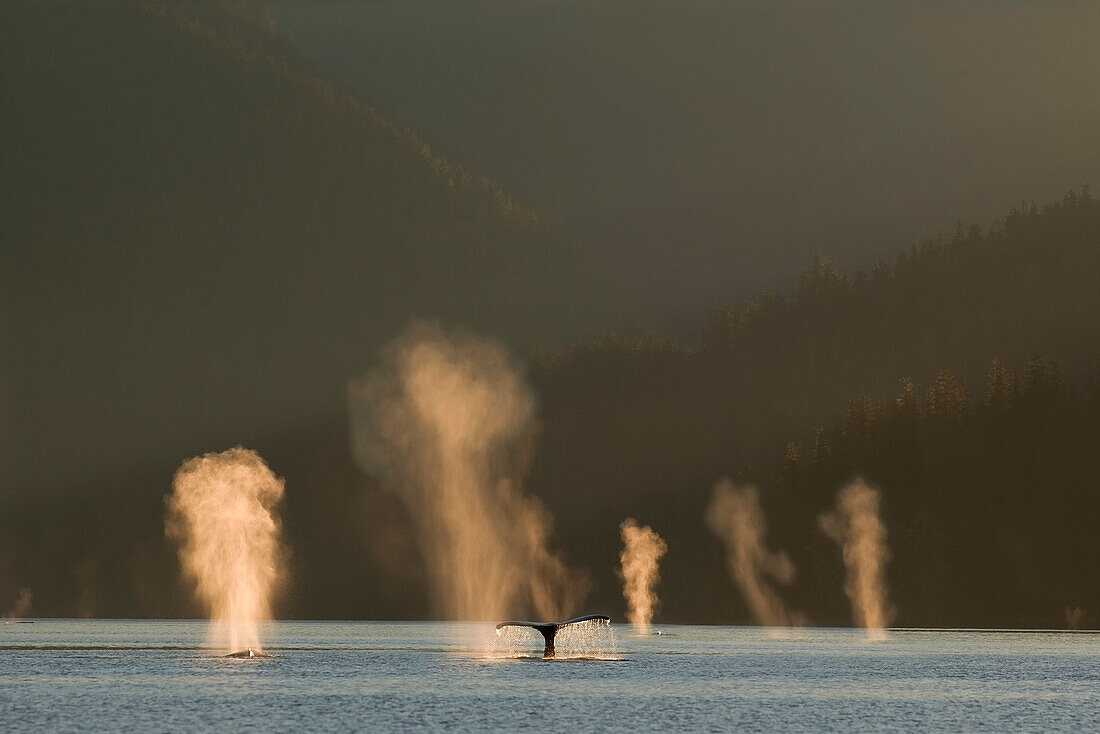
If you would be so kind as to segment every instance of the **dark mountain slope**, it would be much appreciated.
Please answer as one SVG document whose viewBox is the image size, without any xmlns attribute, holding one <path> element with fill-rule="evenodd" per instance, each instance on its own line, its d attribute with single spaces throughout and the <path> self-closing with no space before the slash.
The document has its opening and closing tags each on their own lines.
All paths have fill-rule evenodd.
<svg viewBox="0 0 1100 734">
<path fill-rule="evenodd" d="M 623 267 L 622 280 L 641 296 L 633 311 L 639 328 L 666 328 L 688 337 L 697 319 L 719 299 L 745 300 L 769 286 L 787 292 L 797 271 L 808 267 L 815 252 L 826 250 L 850 267 L 867 269 L 898 243 L 919 233 L 950 229 L 956 220 L 986 222 L 1020 199 L 1050 200 L 1071 186 L 1100 178 L 1099 56 L 1100 4 L 1084 2 L 992 3 L 982 0 L 933 0 L 917 3 L 796 0 L 555 0 L 551 2 L 501 2 L 497 0 L 373 0 L 369 2 L 277 0 L 271 11 L 324 69 L 422 131 L 446 150 L 583 237 L 592 251 Z"/>
<path fill-rule="evenodd" d="M 256 8 L 247 3 L 15 2 L 0 9 L 4 99 L 0 186 L 4 199 L 2 261 L 5 485 L 12 491 L 76 488 L 90 477 L 118 483 L 124 470 L 154 466 L 162 472 L 188 453 L 259 438 L 322 413 L 342 412 L 346 379 L 372 363 L 375 348 L 413 316 L 438 318 L 503 336 L 522 348 L 534 340 L 570 336 L 600 322 L 605 285 L 554 229 L 491 185 L 433 153 L 427 143 L 317 75 Z"/>
<path fill-rule="evenodd" d="M 628 514 L 651 524 L 670 541 L 665 586 L 668 618 L 719 622 L 741 607 L 726 577 L 720 546 L 704 529 L 702 517 L 714 482 L 724 476 L 761 481 L 773 527 L 794 549 L 818 534 L 814 521 L 843 481 L 860 472 L 897 481 L 905 472 L 864 445 L 863 462 L 844 455 L 777 495 L 770 494 L 774 467 L 786 461 L 792 442 L 808 458 L 815 449 L 815 427 L 832 425 L 860 395 L 892 403 L 904 377 L 924 389 L 946 367 L 978 397 L 985 392 L 986 376 L 994 359 L 1019 367 L 1035 352 L 1058 364 L 1067 383 L 1081 387 L 1074 400 L 1086 400 L 1100 354 L 1100 205 L 1085 189 L 1048 206 L 1025 205 L 988 230 L 959 228 L 953 236 L 923 243 L 865 274 L 848 275 L 825 257 L 800 278 L 797 290 L 788 297 L 770 294 L 741 308 L 717 308 L 694 349 L 660 338 L 606 338 L 602 342 L 545 353 L 532 370 L 542 400 L 544 425 L 532 483 L 554 512 L 563 544 L 576 558 L 583 547 L 597 582 L 597 607 L 619 604 L 614 568 L 618 550 L 617 524 Z M 947 549 L 960 549 L 960 571 L 950 605 L 908 607 L 902 619 L 914 624 L 1052 624 L 1050 614 L 1061 615 L 1061 602 L 1053 602 L 1040 616 L 1026 584 L 1007 594 L 1013 604 L 1000 608 L 963 601 L 959 589 L 994 587 L 976 572 L 992 565 L 968 564 L 961 551 L 982 541 L 978 532 L 973 540 L 951 537 Z M 958 478 L 933 480 L 960 493 L 962 500 L 932 508 L 937 527 L 962 528 L 947 516 L 958 507 L 977 508 L 996 495 L 1004 452 L 1017 457 L 1031 448 L 1024 432 L 1016 439 L 966 461 Z M 883 488 L 894 524 L 924 522 L 903 509 L 919 505 L 920 476 Z M 1077 461 L 1058 476 L 1087 477 L 1099 448 L 1094 431 L 1066 446 L 1092 445 L 1092 453 L 1067 450 Z M 999 528 L 1026 521 L 1027 501 L 997 509 Z M 939 443 L 907 447 L 925 467 L 939 461 Z M 1092 547 L 1079 526 L 1066 526 L 1066 548 Z M 1087 411 L 1055 428 L 1072 433 L 1087 422 Z M 968 424 L 964 440 L 978 444 L 985 426 Z M 1055 524 L 1029 536 L 1031 545 L 1062 530 Z M 1078 492 L 1058 512 L 1085 511 Z M 912 546 L 902 553 L 911 570 L 921 564 Z M 807 552 L 810 568 L 834 568 Z M 820 621 L 821 599 L 804 610 Z M 833 622 L 842 622 L 835 605 L 824 610 Z M 830 547 L 823 537 L 812 548 Z"/>
<path fill-rule="evenodd" d="M 163 503 L 174 470 L 185 457 L 242 443 L 257 449 L 289 483 L 285 525 L 299 579 L 311 602 L 283 611 L 335 615 L 388 613 L 362 591 L 363 518 L 396 511 L 381 498 L 364 510 L 360 476 L 347 459 L 344 417 L 347 379 L 374 364 L 377 348 L 414 317 L 436 318 L 503 337 L 521 352 L 534 340 L 572 338 L 606 322 L 610 287 L 561 234 L 493 185 L 434 153 L 426 141 L 321 77 L 253 3 L 231 1 L 158 3 L 69 0 L 0 2 L 0 339 L 0 605 L 22 585 L 33 589 L 37 614 L 179 615 L 190 607 L 177 585 L 178 565 L 163 535 Z M 337 568 L 346 576 L 325 590 Z"/>
</svg>

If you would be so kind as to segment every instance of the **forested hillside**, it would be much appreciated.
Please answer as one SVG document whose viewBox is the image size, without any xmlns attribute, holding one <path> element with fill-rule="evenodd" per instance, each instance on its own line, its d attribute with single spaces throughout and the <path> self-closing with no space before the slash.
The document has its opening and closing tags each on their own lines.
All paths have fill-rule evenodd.
<svg viewBox="0 0 1100 734">
<path fill-rule="evenodd" d="M 1057 365 L 1035 355 L 1017 371 L 995 360 L 984 383 L 972 393 L 944 369 L 923 390 L 904 379 L 894 400 L 854 399 L 844 419 L 818 433 L 811 447 L 792 443 L 775 478 L 772 505 L 778 513 L 777 533 L 812 573 L 798 597 L 831 621 L 845 618 L 846 602 L 840 593 L 841 565 L 824 540 L 813 534 L 813 517 L 790 507 L 793 498 L 804 508 L 828 506 L 838 486 L 858 474 L 882 489 L 884 519 L 891 532 L 893 555 L 890 571 L 894 601 L 907 624 L 973 627 L 994 623 L 1011 627 L 1095 627 L 1100 620 L 1096 560 L 1100 555 L 1096 525 L 1100 515 L 1100 451 L 1100 383 L 1094 378 L 1078 389 L 1065 385 Z"/>
<path fill-rule="evenodd" d="M 13 0 L 0 5 L 2 241 L 0 279 L 0 614 L 24 587 L 33 589 L 33 612 L 42 615 L 173 616 L 196 613 L 163 530 L 164 496 L 182 459 L 241 443 L 258 451 L 287 482 L 282 529 L 290 550 L 289 586 L 276 611 L 285 617 L 419 618 L 429 614 L 421 560 L 404 507 L 351 460 L 346 412 L 348 380 L 376 364 L 378 347 L 419 316 L 502 338 L 520 353 L 535 341 L 527 376 L 538 398 L 538 423 L 526 487 L 555 517 L 550 545 L 594 581 L 586 608 L 621 615 L 618 526 L 627 515 L 653 526 L 668 542 L 657 621 L 748 622 L 748 612 L 728 577 L 723 550 L 703 521 L 711 489 L 723 476 L 759 485 L 772 547 L 787 551 L 798 570 L 787 600 L 817 624 L 847 624 L 839 552 L 815 523 L 842 484 L 859 475 L 879 487 L 893 559 L 887 570 L 900 625 L 1096 626 L 1100 612 L 1096 502 L 1100 345 L 1100 203 L 1082 188 L 1047 206 L 1022 205 L 988 229 L 963 226 L 853 275 L 823 255 L 788 294 L 768 292 L 748 304 L 716 307 L 693 345 L 660 335 L 588 337 L 614 321 L 615 287 L 553 225 L 434 151 L 422 138 L 320 76 L 254 4 L 233 1 L 162 3 Z"/>
<path fill-rule="evenodd" d="M 848 275 L 827 257 L 819 260 L 789 297 L 770 293 L 742 307 L 717 308 L 693 348 L 660 337 L 628 338 L 611 335 L 595 344 L 545 351 L 534 360 L 533 378 L 543 402 L 544 424 L 534 483 L 553 509 L 565 547 L 578 548 L 594 537 L 603 566 L 593 565 L 602 604 L 614 605 L 615 526 L 628 514 L 653 525 L 669 542 L 663 596 L 668 617 L 701 621 L 748 618 L 726 575 L 720 546 L 701 525 L 712 484 L 724 476 L 757 481 L 776 537 L 795 556 L 800 575 L 790 591 L 813 620 L 845 623 L 838 552 L 814 525 L 842 483 L 858 475 L 880 482 L 897 563 L 891 569 L 902 624 L 1064 624 L 1063 606 L 1097 607 L 1093 528 L 1098 519 L 1091 481 L 1100 444 L 1094 429 L 1095 375 L 1100 338 L 1100 206 L 1084 188 L 1049 206 L 1021 206 L 988 230 L 958 227 L 954 235 L 914 246 L 869 274 Z M 896 434 L 890 408 L 905 383 L 923 441 Z M 1009 369 L 1024 370 L 1019 401 L 994 391 L 986 401 L 986 380 L 995 359 L 999 386 Z M 865 422 L 866 441 L 852 445 L 852 420 Z M 952 433 L 937 428 L 946 404 L 952 404 Z M 1002 409 L 1005 426 L 989 419 Z M 827 428 L 847 414 L 841 428 Z"/>
<path fill-rule="evenodd" d="M 427 142 L 319 76 L 252 4 L 239 2 L 137 3 L 16 0 L 0 9 L 4 98 L 0 188 L 4 197 L 2 271 L 5 412 L 0 433 L 6 456 L 0 475 L 28 490 L 45 490 L 168 456 L 209 446 L 212 417 L 222 425 L 219 441 L 255 441 L 313 416 L 342 412 L 345 384 L 410 317 L 444 318 L 518 342 L 583 333 L 584 323 L 599 323 L 599 276 L 557 232 L 494 186 L 434 153 Z"/>
<path fill-rule="evenodd" d="M 598 330 L 611 288 L 585 257 L 537 214 L 433 150 L 423 138 L 321 76 L 255 4 L 236 0 L 148 3 L 126 0 L 14 0 L 0 4 L 0 197 L 0 343 L 0 587 L 31 586 L 41 613 L 177 614 L 175 557 L 163 539 L 163 494 L 183 458 L 241 443 L 256 448 L 299 487 L 290 497 L 322 508 L 320 543 L 339 536 L 337 497 L 353 491 L 347 484 L 314 484 L 296 472 L 308 445 L 347 441 L 340 429 L 348 380 L 372 363 L 379 347 L 414 317 L 437 318 L 500 336 L 521 348 L 535 339 L 569 339 Z M 287 523 L 291 533 L 305 512 L 292 506 Z"/>
</svg>

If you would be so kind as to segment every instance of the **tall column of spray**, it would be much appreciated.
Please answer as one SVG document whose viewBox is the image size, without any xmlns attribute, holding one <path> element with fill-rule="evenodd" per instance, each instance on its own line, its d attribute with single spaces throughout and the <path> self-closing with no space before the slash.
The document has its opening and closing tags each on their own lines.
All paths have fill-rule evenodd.
<svg viewBox="0 0 1100 734">
<path fill-rule="evenodd" d="M 275 510 L 284 493 L 284 482 L 275 476 L 256 452 L 239 447 L 220 453 L 210 453 L 185 461 L 175 474 L 172 494 L 167 497 L 168 512 L 166 522 L 166 533 L 179 543 L 179 554 L 185 576 L 195 583 L 197 596 L 208 609 L 212 623 L 210 640 L 215 647 L 234 652 L 248 648 L 261 651 L 257 622 L 271 618 L 272 597 L 280 582 L 284 552 L 280 542 L 280 524 Z"/>
<path fill-rule="evenodd" d="M 881 632 L 889 623 L 893 613 L 888 602 L 884 573 L 889 554 L 886 543 L 887 531 L 879 517 L 879 493 L 861 480 L 856 480 L 842 489 L 838 496 L 836 510 L 819 516 L 819 523 L 824 532 L 841 546 L 846 573 L 845 590 L 851 604 L 856 625 Z"/>
<path fill-rule="evenodd" d="M 781 584 L 790 584 L 796 570 L 785 554 L 768 552 L 764 544 L 766 527 L 756 487 L 750 486 L 738 487 L 728 480 L 722 480 L 715 488 L 706 516 L 709 528 L 726 544 L 728 564 L 733 578 L 757 623 L 766 626 L 782 626 L 801 625 L 805 621 L 800 614 L 788 612 L 785 603 L 769 581 L 768 577 Z"/>
<path fill-rule="evenodd" d="M 667 544 L 650 526 L 642 526 L 632 518 L 628 518 L 619 525 L 624 547 L 620 555 L 620 566 L 618 573 L 623 582 L 623 593 L 628 605 L 627 618 L 639 633 L 647 633 L 658 603 L 655 587 L 659 579 L 659 560 L 667 551 Z"/>
<path fill-rule="evenodd" d="M 416 526 L 418 541 L 428 569 L 435 612 L 449 619 L 490 620 L 521 612 L 532 612 L 543 618 L 560 618 L 571 609 L 585 590 L 547 545 L 551 522 L 541 504 L 523 494 L 520 484 L 525 456 L 533 435 L 534 401 L 504 349 L 495 342 L 418 323 L 387 348 L 381 365 L 349 388 L 354 455 L 365 470 L 402 498 Z"/>
</svg>

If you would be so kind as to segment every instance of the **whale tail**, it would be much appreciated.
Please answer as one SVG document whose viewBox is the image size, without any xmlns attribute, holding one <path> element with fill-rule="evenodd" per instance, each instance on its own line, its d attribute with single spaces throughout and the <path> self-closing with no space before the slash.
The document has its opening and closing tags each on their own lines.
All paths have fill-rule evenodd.
<svg viewBox="0 0 1100 734">
<path fill-rule="evenodd" d="M 555 648 L 554 643 L 557 632 L 563 627 L 574 624 L 590 622 L 596 622 L 604 624 L 610 624 L 610 617 L 606 615 L 595 614 L 582 616 L 559 622 L 506 621 L 496 624 L 497 630 L 510 626 L 527 627 L 535 629 L 543 635 L 545 643 L 543 659 L 555 658 Z"/>
</svg>

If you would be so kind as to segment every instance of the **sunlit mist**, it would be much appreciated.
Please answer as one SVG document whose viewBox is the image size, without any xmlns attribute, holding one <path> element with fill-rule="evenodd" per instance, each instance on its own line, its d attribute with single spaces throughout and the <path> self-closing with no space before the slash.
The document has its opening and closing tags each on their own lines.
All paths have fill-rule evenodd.
<svg viewBox="0 0 1100 734">
<path fill-rule="evenodd" d="M 888 603 L 884 570 L 889 557 L 886 529 L 879 517 L 879 493 L 861 480 L 856 480 L 842 489 L 838 496 L 836 509 L 819 517 L 820 525 L 827 535 L 841 545 L 846 572 L 845 591 L 851 603 L 855 625 L 874 631 L 882 631 L 890 622 L 893 612 Z"/>
<path fill-rule="evenodd" d="M 273 596 L 281 580 L 281 562 L 285 554 L 280 541 L 280 522 L 275 511 L 284 493 L 284 482 L 271 471 L 256 452 L 239 447 L 220 453 L 210 453 L 185 461 L 174 476 L 172 493 L 168 498 L 167 534 L 179 543 L 179 554 L 185 576 L 194 582 L 197 596 L 209 611 L 211 622 L 211 645 L 229 652 L 262 649 L 257 628 L 258 622 L 270 618 Z"/>
<path fill-rule="evenodd" d="M 525 495 L 520 487 L 532 434 L 534 400 L 503 347 L 492 341 L 419 323 L 386 349 L 382 365 L 351 386 L 350 399 L 354 452 L 361 465 L 403 499 L 417 528 L 418 541 L 428 569 L 435 612 L 449 619 L 492 620 L 515 614 L 534 614 L 544 619 L 558 619 L 571 612 L 586 587 L 547 546 L 552 520 L 539 501 Z"/>
<path fill-rule="evenodd" d="M 756 623 L 767 626 L 787 626 L 804 624 L 804 620 L 800 614 L 789 612 L 783 600 L 772 585 L 771 580 L 784 585 L 790 583 L 795 573 L 794 566 L 785 554 L 770 552 L 765 546 L 766 524 L 756 488 L 752 486 L 737 487 L 730 480 L 722 480 L 715 488 L 706 516 L 709 527 L 726 545 L 728 563 L 733 579 L 740 590 Z"/>
<path fill-rule="evenodd" d="M 32 589 L 25 587 L 19 589 L 17 597 L 10 608 L 4 616 L 6 618 L 18 618 L 28 616 L 32 609 L 32 600 L 33 598 Z"/>
<path fill-rule="evenodd" d="M 658 604 L 658 599 L 655 588 L 659 578 L 659 560 L 667 551 L 667 544 L 650 526 L 641 526 L 634 518 L 628 518 L 619 525 L 624 547 L 620 554 L 620 566 L 618 573 L 623 582 L 623 594 L 628 606 L 627 618 L 639 633 L 647 633 Z"/>
</svg>

